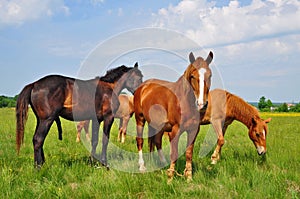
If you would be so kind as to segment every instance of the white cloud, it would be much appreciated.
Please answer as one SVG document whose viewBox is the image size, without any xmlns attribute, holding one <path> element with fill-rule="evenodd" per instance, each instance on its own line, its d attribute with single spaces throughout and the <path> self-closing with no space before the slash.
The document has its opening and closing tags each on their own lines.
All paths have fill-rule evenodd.
<svg viewBox="0 0 300 199">
<path fill-rule="evenodd" d="M 50 17 L 54 15 L 54 13 L 58 12 L 62 12 L 67 15 L 70 14 L 69 8 L 65 6 L 63 0 L 42 0 L 44 1 L 36 0 L 3 0 L 1 1 L 0 2 L 0 25 L 20 25 L 27 21 L 37 20 L 38 19 L 44 17 Z"/>
<path fill-rule="evenodd" d="M 174 29 L 181 31 L 192 39 L 196 41 L 203 46 L 207 46 L 224 45 L 243 42 L 281 34 L 300 32 L 300 2 L 296 0 L 279 1 L 265 0 L 267 1 L 253 0 L 250 5 L 244 6 L 240 6 L 239 1 L 230 1 L 228 5 L 223 7 L 216 7 L 213 3 L 209 3 L 205 0 L 182 0 L 178 5 L 160 9 L 157 14 L 154 14 L 155 23 L 152 26 L 156 26 Z"/>
<path fill-rule="evenodd" d="M 104 3 L 104 0 L 90 0 L 91 4 L 95 6 L 99 5 Z"/>
</svg>

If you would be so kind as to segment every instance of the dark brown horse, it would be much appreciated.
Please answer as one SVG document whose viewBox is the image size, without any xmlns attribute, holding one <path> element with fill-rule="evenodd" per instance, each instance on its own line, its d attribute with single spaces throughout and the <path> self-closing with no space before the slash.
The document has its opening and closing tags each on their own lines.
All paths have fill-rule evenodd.
<svg viewBox="0 0 300 199">
<path fill-rule="evenodd" d="M 24 127 L 28 113 L 28 105 L 30 105 L 37 119 L 37 123 L 35 133 L 33 137 L 34 155 L 35 166 L 40 167 L 45 161 L 43 147 L 44 141 L 53 122 L 56 121 L 61 139 L 61 126 L 59 116 L 68 120 L 75 121 L 92 120 L 92 147 L 91 156 L 95 159 L 96 152 L 96 148 L 98 144 L 99 128 L 100 122 L 104 120 L 103 130 L 102 149 L 100 161 L 103 165 L 107 165 L 107 159 L 106 154 L 110 131 L 114 119 L 113 114 L 118 109 L 119 105 L 118 96 L 124 87 L 133 93 L 142 82 L 142 74 L 136 63 L 134 67 L 121 66 L 117 68 L 107 71 L 106 75 L 100 78 L 91 79 L 86 81 L 58 75 L 52 75 L 44 77 L 39 80 L 24 87 L 19 96 L 17 101 L 16 110 L 17 123 L 16 124 L 16 137 L 17 151 L 19 154 L 20 146 L 24 138 Z"/>
<path fill-rule="evenodd" d="M 217 145 L 211 157 L 212 164 L 216 164 L 219 159 L 220 159 L 221 149 L 224 143 L 224 137 L 227 127 L 235 120 L 240 122 L 247 126 L 249 138 L 251 139 L 255 146 L 259 155 L 266 154 L 266 137 L 268 132 L 268 128 L 267 123 L 271 122 L 271 117 L 265 120 L 261 119 L 257 110 L 257 109 L 249 104 L 241 98 L 227 91 L 219 89 L 216 89 L 209 92 L 208 102 L 208 106 L 205 112 L 205 114 L 201 114 L 201 125 L 213 124 L 212 125 L 218 137 Z M 158 151 L 161 151 L 161 137 L 159 137 L 150 139 L 150 151 L 154 151 L 154 143 L 156 146 Z"/>
<path fill-rule="evenodd" d="M 120 119 L 119 128 L 118 141 L 121 141 L 119 142 L 124 143 L 125 141 L 128 123 L 134 112 L 133 97 L 125 94 L 120 94 L 118 97 L 120 104 L 120 105 L 117 111 L 114 115 L 114 118 L 118 118 Z M 80 135 L 83 128 L 85 130 L 86 138 L 87 140 L 91 139 L 89 137 L 89 128 L 90 120 L 84 120 L 86 121 L 82 121 L 77 124 L 77 135 L 76 142 L 80 142 Z"/>
<path fill-rule="evenodd" d="M 153 136 L 157 133 L 162 136 L 164 131 L 169 132 L 169 137 L 171 144 L 171 163 L 168 172 L 169 180 L 172 180 L 175 170 L 175 166 L 178 156 L 178 143 L 180 135 L 185 131 L 188 133 L 186 155 L 186 162 L 185 175 L 188 180 L 192 179 L 192 159 L 194 142 L 199 131 L 200 117 L 199 110 L 207 108 L 208 94 L 211 82 L 211 72 L 209 65 L 213 58 L 213 54 L 211 51 L 206 60 L 200 57 L 195 60 L 193 53 L 190 53 L 190 63 L 182 76 L 175 82 L 171 82 L 155 79 L 151 79 L 143 83 L 136 91 L 134 95 L 134 101 L 135 115 L 137 127 L 137 145 L 139 153 L 139 167 L 140 171 L 145 171 L 144 161 L 142 156 L 143 136 L 143 130 L 146 120 L 148 123 L 149 137 Z"/>
</svg>

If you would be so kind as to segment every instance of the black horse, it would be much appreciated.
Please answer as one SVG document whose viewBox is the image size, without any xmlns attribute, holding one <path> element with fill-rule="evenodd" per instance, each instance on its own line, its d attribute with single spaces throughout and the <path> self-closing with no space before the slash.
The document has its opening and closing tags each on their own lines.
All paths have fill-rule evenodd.
<svg viewBox="0 0 300 199">
<path fill-rule="evenodd" d="M 92 147 L 91 156 L 95 158 L 96 152 L 96 148 L 98 144 L 99 128 L 101 122 L 104 121 L 103 130 L 102 149 L 100 161 L 103 165 L 107 165 L 107 159 L 106 154 L 111 126 L 114 120 L 114 114 L 119 106 L 118 96 L 124 88 L 128 89 L 132 94 L 142 82 L 143 76 L 136 63 L 134 67 L 121 66 L 111 70 L 107 71 L 106 75 L 102 77 L 89 80 L 81 80 L 58 75 L 52 75 L 46 76 L 37 81 L 25 86 L 19 95 L 16 107 L 16 138 L 17 152 L 19 153 L 21 145 L 24 139 L 24 127 L 27 119 L 28 111 L 28 105 L 30 105 L 37 119 L 37 123 L 34 136 L 33 135 L 34 157 L 35 166 L 41 167 L 45 160 L 43 148 L 44 141 L 53 122 L 56 121 L 61 140 L 62 130 L 59 116 L 72 121 L 92 120 Z"/>
</svg>

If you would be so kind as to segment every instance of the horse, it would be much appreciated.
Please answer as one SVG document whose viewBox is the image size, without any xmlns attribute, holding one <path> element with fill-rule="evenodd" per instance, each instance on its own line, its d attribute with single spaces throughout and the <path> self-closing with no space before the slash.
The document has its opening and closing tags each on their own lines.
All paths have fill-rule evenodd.
<svg viewBox="0 0 300 199">
<path fill-rule="evenodd" d="M 211 157 L 212 164 L 216 164 L 220 157 L 221 153 L 221 149 L 224 144 L 224 138 L 227 128 L 232 122 L 236 120 L 244 124 L 248 129 L 248 136 L 252 141 L 257 151 L 258 155 L 262 155 L 266 153 L 267 149 L 266 144 L 266 137 L 268 132 L 268 128 L 267 124 L 271 121 L 271 118 L 264 120 L 260 118 L 258 110 L 253 106 L 248 103 L 238 96 L 231 93 L 225 90 L 217 89 L 213 89 L 209 94 L 209 104 L 207 109 L 205 113 L 201 119 L 201 125 L 212 124 L 213 128 L 216 133 L 218 138 L 216 147 Z"/>
<path fill-rule="evenodd" d="M 118 97 L 120 104 L 120 105 L 117 111 L 114 116 L 114 118 L 118 118 L 120 119 L 119 128 L 118 141 L 122 143 L 126 142 L 125 141 L 128 123 L 134 112 L 133 97 L 133 95 L 130 96 L 126 94 L 120 94 Z M 77 133 L 76 142 L 80 142 L 80 135 L 83 128 L 84 128 L 86 135 L 87 140 L 89 140 L 89 128 L 90 120 L 84 120 L 86 121 L 82 121 L 77 124 Z"/>
<path fill-rule="evenodd" d="M 107 154 L 106 154 L 109 138 L 111 126 L 114 120 L 113 115 L 119 107 L 118 95 L 125 88 L 133 93 L 142 82 L 143 76 L 136 63 L 133 67 L 121 66 L 107 71 L 105 76 L 87 80 L 82 80 L 59 75 L 49 75 L 25 86 L 18 96 L 16 107 L 16 145 L 18 155 L 24 139 L 24 128 L 28 113 L 28 106 L 30 105 L 37 119 L 36 129 L 33 137 L 34 157 L 34 163 L 37 168 L 41 168 L 45 161 L 43 147 L 44 141 L 53 122 L 57 123 L 60 139 L 62 133 L 60 117 L 72 121 L 92 120 L 92 142 L 91 159 L 96 158 L 96 148 L 98 144 L 99 128 L 100 122 L 104 121 L 103 129 L 102 150 L 99 162 L 104 166 L 107 166 Z"/>
<path fill-rule="evenodd" d="M 141 84 L 134 94 L 134 105 L 137 135 L 136 139 L 139 156 L 139 170 L 143 173 L 146 169 L 142 155 L 143 139 L 143 130 L 146 120 L 148 123 L 149 137 L 154 136 L 155 133 L 161 134 L 164 132 L 168 132 L 170 143 L 171 141 L 171 155 L 170 153 L 171 162 L 170 167 L 167 171 L 168 181 L 171 182 L 173 178 L 175 170 L 175 166 L 178 156 L 178 143 L 180 135 L 185 131 L 187 131 L 186 165 L 184 174 L 187 178 L 188 181 L 192 179 L 192 159 L 194 143 L 200 127 L 200 116 L 199 112 L 207 107 L 208 95 L 211 83 L 211 70 L 209 66 L 213 58 L 213 54 L 211 51 L 205 61 L 202 57 L 195 58 L 192 51 L 189 56 L 190 63 L 184 72 L 184 73 L 176 82 L 172 82 L 156 79 L 150 79 Z"/>
<path fill-rule="evenodd" d="M 236 120 L 244 124 L 248 129 L 248 133 L 249 137 L 252 141 L 259 155 L 265 154 L 267 150 L 266 145 L 266 137 L 268 132 L 268 128 L 267 124 L 271 121 L 271 118 L 264 120 L 260 118 L 259 113 L 256 108 L 251 105 L 238 96 L 231 93 L 225 90 L 215 89 L 209 92 L 208 101 L 208 106 L 204 114 L 201 114 L 201 119 L 200 124 L 203 125 L 212 124 L 213 128 L 217 135 L 218 139 L 216 148 L 211 156 L 212 164 L 216 164 L 218 160 L 219 161 L 221 153 L 221 149 L 224 144 L 224 138 L 227 128 L 232 122 Z M 161 150 L 161 138 L 157 137 L 149 140 L 150 151 L 152 152 L 154 149 L 154 143 L 159 151 Z"/>
</svg>

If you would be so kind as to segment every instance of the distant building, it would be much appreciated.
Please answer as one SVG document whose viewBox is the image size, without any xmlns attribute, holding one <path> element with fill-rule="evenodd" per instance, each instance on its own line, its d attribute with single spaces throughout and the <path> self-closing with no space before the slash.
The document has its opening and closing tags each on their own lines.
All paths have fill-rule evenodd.
<svg viewBox="0 0 300 199">
<path fill-rule="evenodd" d="M 288 103 L 287 105 L 289 111 L 291 107 L 295 106 L 295 104 L 293 103 Z"/>
</svg>

